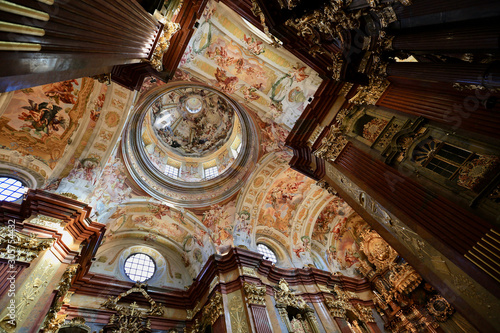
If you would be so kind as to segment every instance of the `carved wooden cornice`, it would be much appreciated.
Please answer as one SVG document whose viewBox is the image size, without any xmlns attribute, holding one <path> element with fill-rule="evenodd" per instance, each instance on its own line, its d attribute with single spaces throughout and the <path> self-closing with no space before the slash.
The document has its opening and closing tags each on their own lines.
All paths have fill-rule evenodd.
<svg viewBox="0 0 500 333">
<path fill-rule="evenodd" d="M 21 204 L 16 204 L 0 202 L 0 221 L 5 225 L 14 225 L 17 232 L 26 235 L 34 234 L 40 238 L 50 238 L 55 239 L 50 249 L 59 260 L 66 263 L 70 264 L 79 253 L 71 249 L 74 245 L 65 243 L 69 240 L 62 235 L 67 232 L 75 242 L 86 243 L 80 255 L 80 263 L 84 272 L 89 268 L 93 254 L 99 245 L 105 230 L 105 225 L 89 220 L 91 209 L 87 204 L 70 198 L 40 190 L 29 190 Z"/>
<path fill-rule="evenodd" d="M 244 289 L 245 282 L 261 284 L 261 279 L 266 279 L 272 284 L 277 284 L 281 278 L 285 278 L 290 285 L 320 285 L 330 287 L 340 283 L 347 289 L 354 292 L 361 292 L 369 290 L 370 284 L 364 279 L 351 278 L 346 276 L 334 275 L 328 272 L 313 268 L 301 269 L 284 269 L 271 265 L 269 261 L 263 261 L 261 254 L 239 248 L 233 248 L 224 256 L 214 255 L 210 257 L 196 279 L 188 290 L 175 290 L 159 292 L 152 290 L 148 292 L 153 298 L 168 308 L 192 309 L 193 314 L 191 318 L 196 317 L 196 308 L 201 296 L 211 293 L 211 283 L 217 276 L 228 273 L 238 271 L 240 275 L 232 281 L 218 282 L 212 292 L 219 292 L 225 295 L 240 289 Z M 71 290 L 80 295 L 95 295 L 95 290 L 100 290 L 103 297 L 114 297 L 130 289 L 134 285 L 129 282 L 120 281 L 110 276 L 89 273 L 76 279 Z M 323 298 L 320 293 L 307 294 L 301 295 L 307 302 L 322 302 Z M 132 294 L 128 298 L 140 303 L 142 298 Z M 272 287 L 265 285 L 267 294 L 272 295 Z"/>
</svg>

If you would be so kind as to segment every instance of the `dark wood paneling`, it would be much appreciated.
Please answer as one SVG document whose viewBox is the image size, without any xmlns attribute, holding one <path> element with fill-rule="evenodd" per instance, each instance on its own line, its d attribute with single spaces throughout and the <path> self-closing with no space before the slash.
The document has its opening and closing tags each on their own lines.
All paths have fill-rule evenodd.
<svg viewBox="0 0 500 333">
<path fill-rule="evenodd" d="M 497 283 L 487 274 L 464 257 L 476 244 L 492 228 L 491 224 L 459 206 L 423 187 L 414 181 L 401 175 L 392 167 L 374 159 L 353 145 L 349 143 L 335 161 L 335 165 L 340 169 L 355 175 L 354 181 L 368 193 L 407 224 L 411 228 L 431 243 L 442 253 L 460 267 L 478 282 L 487 288 L 495 295 L 500 295 L 500 289 Z M 495 271 L 487 273 L 497 276 Z"/>
<path fill-rule="evenodd" d="M 20 262 L 16 262 L 12 267 L 8 262 L 8 260 L 0 259 L 0 298 L 4 296 L 5 293 L 9 290 L 11 281 L 16 281 L 16 280 L 25 268 L 29 267 L 29 264 Z"/>
<path fill-rule="evenodd" d="M 491 109 L 485 109 L 485 103 L 488 98 L 494 96 L 486 91 L 467 91 L 461 92 L 445 87 L 437 85 L 424 87 L 403 82 L 407 84 L 399 83 L 391 84 L 376 105 L 418 116 L 422 116 L 430 120 L 445 125 L 454 131 L 461 130 L 474 132 L 494 138 L 500 139 L 500 103 L 497 102 Z"/>
<path fill-rule="evenodd" d="M 253 321 L 255 326 L 256 332 L 257 333 L 271 333 L 273 332 L 270 325 L 265 305 L 262 306 L 251 304 L 250 307 Z"/>
<path fill-rule="evenodd" d="M 113 65 L 135 63 L 148 58 L 153 48 L 158 34 L 162 25 L 139 5 L 136 1 L 100 0 L 87 1 L 75 0 L 59 0 L 51 6 L 35 1 L 19 1 L 22 5 L 51 14 L 47 22 L 7 13 L 2 13 L 2 20 L 13 23 L 45 29 L 45 36 L 36 36 L 14 33 L 0 33 L 0 40 L 12 42 L 32 43 L 41 45 L 40 52 L 1 52 L 0 57 L 2 64 L 0 68 L 0 91 L 9 91 L 54 82 L 110 72 Z"/>
</svg>

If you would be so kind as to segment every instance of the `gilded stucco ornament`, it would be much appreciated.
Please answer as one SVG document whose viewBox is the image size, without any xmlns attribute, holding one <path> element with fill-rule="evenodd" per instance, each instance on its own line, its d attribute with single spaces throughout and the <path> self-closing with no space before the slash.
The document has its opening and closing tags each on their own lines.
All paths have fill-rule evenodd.
<svg viewBox="0 0 500 333">
<path fill-rule="evenodd" d="M 273 41 L 272 46 L 276 47 L 277 48 L 281 47 L 282 43 L 282 42 L 270 33 L 268 28 L 265 22 L 265 17 L 256 0 L 251 0 L 252 6 L 251 10 L 254 16 L 258 17 L 266 35 L 269 38 Z"/>
<path fill-rule="evenodd" d="M 205 306 L 203 310 L 203 315 L 204 321 L 206 321 L 211 325 L 213 325 L 219 317 L 219 316 L 223 315 L 224 311 L 224 308 L 222 299 L 222 295 L 220 292 L 216 292 L 215 294 Z"/>
<path fill-rule="evenodd" d="M 329 194 L 333 195 L 337 195 L 337 191 L 324 180 L 321 180 L 317 182 L 316 185 L 317 186 L 326 190 Z"/>
<path fill-rule="evenodd" d="M 180 25 L 177 23 L 166 21 L 162 30 L 161 35 L 158 41 L 152 57 L 150 61 L 152 66 L 158 71 L 161 72 L 163 68 L 162 61 L 163 63 L 163 55 L 168 49 L 170 45 L 170 41 L 172 37 L 176 32 L 180 30 Z"/>
<path fill-rule="evenodd" d="M 54 240 L 51 238 L 38 238 L 36 234 L 26 235 L 8 227 L 4 226 L 0 228 L 0 258 L 7 259 L 11 259 L 29 263 L 38 257 L 39 253 L 51 246 Z"/>
<path fill-rule="evenodd" d="M 277 307 L 285 307 L 290 306 L 299 309 L 305 309 L 310 307 L 306 303 L 302 297 L 296 296 L 294 292 L 290 290 L 289 286 L 285 279 L 282 278 L 279 282 L 277 286 L 274 287 L 275 293 L 275 299 Z"/>
<path fill-rule="evenodd" d="M 281 318 L 285 324 L 289 332 L 295 332 L 294 325 L 298 325 L 305 326 L 314 333 L 319 333 L 319 326 L 313 310 L 304 300 L 301 296 L 297 296 L 294 291 L 290 289 L 286 280 L 282 278 L 279 282 L 277 286 L 274 286 L 274 294 L 276 305 Z M 299 313 L 296 315 L 294 320 L 290 321 L 287 308 L 295 308 Z"/>
<path fill-rule="evenodd" d="M 314 155 L 320 158 L 331 161 L 335 160 L 346 145 L 347 145 L 348 141 L 347 139 L 338 127 L 331 127 L 326 137 L 323 138 L 319 147 L 315 152 L 314 150 Z"/>
<path fill-rule="evenodd" d="M 459 91 L 474 90 L 484 91 L 488 91 L 493 93 L 497 93 L 500 92 L 500 88 L 490 87 L 484 85 L 476 84 L 466 84 L 455 82 L 457 83 L 453 83 L 453 88 Z"/>
<path fill-rule="evenodd" d="M 454 311 L 453 307 L 449 304 L 447 300 L 440 295 L 436 295 L 428 301 L 426 306 L 429 313 L 435 317 L 439 322 L 444 322 L 452 315 Z"/>
<path fill-rule="evenodd" d="M 415 290 L 422 281 L 421 277 L 414 269 L 414 268 L 407 263 L 402 264 L 394 264 L 391 268 L 391 272 L 389 275 L 389 279 L 393 286 L 395 290 L 399 293 L 404 294 L 408 294 Z"/>
<path fill-rule="evenodd" d="M 357 318 L 358 318 L 364 322 L 375 322 L 373 317 L 371 308 L 356 302 L 356 304 L 350 301 L 359 297 L 353 292 L 343 290 L 338 284 L 334 286 L 335 299 L 330 298 L 326 298 L 326 303 L 327 307 L 331 314 L 333 318 L 345 318 L 346 312 L 348 310 L 355 314 Z"/>
<path fill-rule="evenodd" d="M 266 286 L 258 286 L 254 284 L 245 282 L 244 284 L 244 288 L 248 303 L 258 305 L 265 305 Z"/>
<path fill-rule="evenodd" d="M 201 321 L 197 317 L 193 324 L 190 328 L 185 328 L 184 331 L 188 333 L 193 333 L 204 332 L 205 328 L 210 325 L 214 325 L 214 324 L 221 315 L 224 315 L 224 307 L 222 294 L 220 292 L 216 292 L 210 300 L 208 300 L 202 310 Z M 196 315 L 196 313 L 193 314 Z"/>
<path fill-rule="evenodd" d="M 49 333 L 56 332 L 63 323 L 67 315 L 62 314 L 58 314 L 64 302 L 66 296 L 71 285 L 72 280 L 76 273 L 80 265 L 78 264 L 73 264 L 68 266 L 63 275 L 58 285 L 57 289 L 56 300 L 50 308 L 42 326 L 40 331 L 45 333 Z"/>
<path fill-rule="evenodd" d="M 389 267 L 396 258 L 398 254 L 393 248 L 389 246 L 377 232 L 373 230 L 366 230 L 361 236 L 362 241 L 361 245 L 361 249 L 367 257 L 369 262 L 376 266 L 377 271 L 381 271 Z"/>
<path fill-rule="evenodd" d="M 86 321 L 83 317 L 79 316 L 72 318 L 70 322 L 65 324 L 61 325 L 60 329 L 68 328 L 66 329 L 74 328 L 79 329 L 79 332 L 83 331 L 82 330 L 90 333 L 91 332 L 91 328 L 87 325 L 86 326 Z"/>
<path fill-rule="evenodd" d="M 163 307 L 161 303 L 156 303 L 145 290 L 146 284 L 142 283 L 137 283 L 134 287 L 114 298 L 110 297 L 100 306 L 117 312 L 111 316 L 108 323 L 105 327 L 109 328 L 118 332 L 141 332 L 142 330 L 151 328 L 151 323 L 147 316 L 162 316 L 164 312 Z M 139 307 L 135 301 L 127 306 L 119 304 L 117 303 L 123 298 L 134 292 L 141 293 L 150 305 L 150 309 L 144 309 Z"/>
</svg>

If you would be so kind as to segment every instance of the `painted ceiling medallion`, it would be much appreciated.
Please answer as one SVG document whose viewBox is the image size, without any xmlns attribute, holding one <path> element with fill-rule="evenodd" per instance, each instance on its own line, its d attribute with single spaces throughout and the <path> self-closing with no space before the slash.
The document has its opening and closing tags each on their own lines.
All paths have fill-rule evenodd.
<svg viewBox="0 0 500 333">
<path fill-rule="evenodd" d="M 203 207 L 217 203 L 230 197 L 239 190 L 255 167 L 259 145 L 256 127 L 244 108 L 223 93 L 213 88 L 200 84 L 189 84 L 177 82 L 165 85 L 152 90 L 145 95 L 135 109 L 125 131 L 122 148 L 125 164 L 136 183 L 152 196 L 168 204 L 180 207 Z M 217 167 L 216 176 L 208 177 L 207 169 Z"/>
<path fill-rule="evenodd" d="M 150 110 L 155 133 L 163 145 L 174 153 L 184 157 L 201 157 L 209 155 L 221 148 L 230 138 L 233 131 L 235 120 L 234 110 L 222 96 L 204 88 L 192 87 L 181 87 L 168 92 L 156 101 Z"/>
</svg>

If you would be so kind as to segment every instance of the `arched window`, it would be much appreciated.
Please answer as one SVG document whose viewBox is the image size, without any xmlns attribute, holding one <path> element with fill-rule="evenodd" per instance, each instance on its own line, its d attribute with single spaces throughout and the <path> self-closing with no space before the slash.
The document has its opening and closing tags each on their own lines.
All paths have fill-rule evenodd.
<svg viewBox="0 0 500 333">
<path fill-rule="evenodd" d="M 0 201 L 5 201 L 12 202 L 17 200 L 21 198 L 27 189 L 19 180 L 13 178 L 7 177 L 0 177 Z"/>
<path fill-rule="evenodd" d="M 277 258 L 275 253 L 267 246 L 263 244 L 258 244 L 257 247 L 259 253 L 263 255 L 263 257 L 265 260 L 269 260 L 274 264 L 278 263 L 277 262 Z"/>
<path fill-rule="evenodd" d="M 153 259 L 149 256 L 143 253 L 136 253 L 131 255 L 125 260 L 124 269 L 127 276 L 132 280 L 136 282 L 143 282 L 150 279 L 154 274 L 156 270 L 156 265 Z"/>
</svg>

